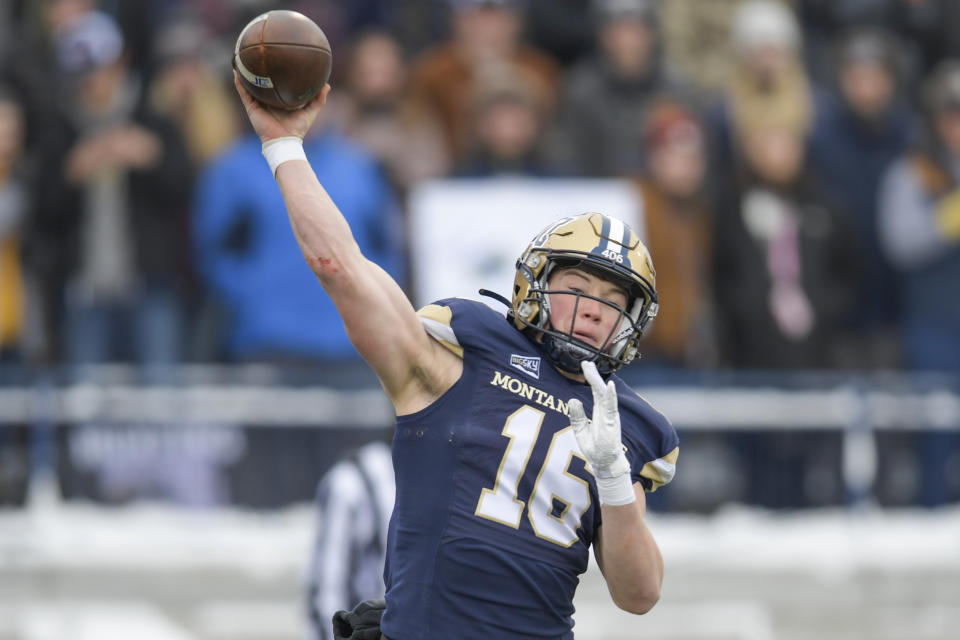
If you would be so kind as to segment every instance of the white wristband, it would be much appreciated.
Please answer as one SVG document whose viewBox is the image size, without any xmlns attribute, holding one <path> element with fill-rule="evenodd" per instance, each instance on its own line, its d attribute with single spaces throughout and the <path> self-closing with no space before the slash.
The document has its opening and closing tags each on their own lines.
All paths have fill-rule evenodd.
<svg viewBox="0 0 960 640">
<path fill-rule="evenodd" d="M 302 160 L 306 161 L 306 156 L 303 148 L 302 141 L 299 137 L 293 136 L 287 136 L 274 139 L 262 144 L 262 152 L 271 170 L 271 173 L 275 178 L 278 167 L 285 162 L 293 160 Z"/>
<path fill-rule="evenodd" d="M 606 478 L 596 477 L 598 493 L 601 504 L 605 504 L 613 506 L 620 506 L 632 503 L 636 500 L 636 496 L 630 474 L 626 473 L 610 478 Z"/>
</svg>

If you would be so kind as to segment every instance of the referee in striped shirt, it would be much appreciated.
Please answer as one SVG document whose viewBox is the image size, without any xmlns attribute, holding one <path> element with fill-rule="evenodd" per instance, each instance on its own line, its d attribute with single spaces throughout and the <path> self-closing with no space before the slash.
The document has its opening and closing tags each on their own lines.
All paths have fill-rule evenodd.
<svg viewBox="0 0 960 640">
<path fill-rule="evenodd" d="M 311 640 L 332 640 L 332 617 L 339 610 L 349 610 L 363 600 L 384 597 L 383 574 L 388 524 L 394 501 L 395 482 L 390 449 L 385 443 L 377 441 L 366 445 L 338 462 L 323 476 L 318 485 L 316 501 L 318 509 L 317 533 L 307 577 L 308 610 Z"/>
</svg>

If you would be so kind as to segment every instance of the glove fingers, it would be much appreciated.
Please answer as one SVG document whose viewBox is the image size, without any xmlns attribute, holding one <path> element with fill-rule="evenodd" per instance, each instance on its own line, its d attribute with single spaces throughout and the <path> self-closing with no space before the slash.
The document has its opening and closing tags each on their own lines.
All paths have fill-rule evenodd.
<svg viewBox="0 0 960 640">
<path fill-rule="evenodd" d="M 609 424 L 613 423 L 614 419 L 618 417 L 618 398 L 614 382 L 612 380 L 607 383 L 602 405 L 607 423 Z"/>
<path fill-rule="evenodd" d="M 581 362 L 581 368 L 587 381 L 590 385 L 592 390 L 596 393 L 599 389 L 602 394 L 605 385 L 601 376 L 600 375 L 594 362 L 586 360 Z"/>
<path fill-rule="evenodd" d="M 591 388 L 593 400 L 593 414 L 595 420 L 598 416 L 598 412 L 603 400 L 605 385 L 595 365 L 592 361 L 581 361 L 581 367 L 584 373 L 585 377 Z"/>
<path fill-rule="evenodd" d="M 587 420 L 581 401 L 577 399 L 571 399 L 568 403 L 568 412 L 570 420 L 570 423 L 576 433 L 586 428 Z"/>
</svg>

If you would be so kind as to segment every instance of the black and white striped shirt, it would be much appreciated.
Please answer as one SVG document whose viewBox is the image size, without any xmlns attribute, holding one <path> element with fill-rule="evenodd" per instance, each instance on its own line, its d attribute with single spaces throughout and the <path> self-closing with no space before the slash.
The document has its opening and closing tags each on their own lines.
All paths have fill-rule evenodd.
<svg viewBox="0 0 960 640">
<path fill-rule="evenodd" d="M 333 466 L 321 479 L 317 492 L 318 519 L 316 540 L 307 576 L 307 590 L 310 625 L 310 637 L 314 640 L 329 640 L 332 636 L 331 620 L 337 610 L 351 610 L 360 601 L 384 596 L 383 574 L 387 528 L 394 501 L 395 483 L 390 448 L 385 443 L 375 442 L 365 446 Z"/>
</svg>

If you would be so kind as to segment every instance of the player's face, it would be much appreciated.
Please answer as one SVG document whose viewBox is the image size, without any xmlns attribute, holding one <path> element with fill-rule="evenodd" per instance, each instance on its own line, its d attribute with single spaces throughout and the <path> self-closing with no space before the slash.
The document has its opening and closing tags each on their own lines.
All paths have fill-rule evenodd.
<svg viewBox="0 0 960 640">
<path fill-rule="evenodd" d="M 623 309 L 627 308 L 628 296 L 624 289 L 600 277 L 577 268 L 560 269 L 549 278 L 548 286 L 550 291 L 567 291 L 587 294 L 609 303 L 607 304 L 590 298 L 558 293 L 550 294 L 551 322 L 554 329 L 571 335 L 577 339 L 599 349 L 605 348 L 610 342 L 621 317 L 620 313 L 611 304 Z"/>
</svg>

